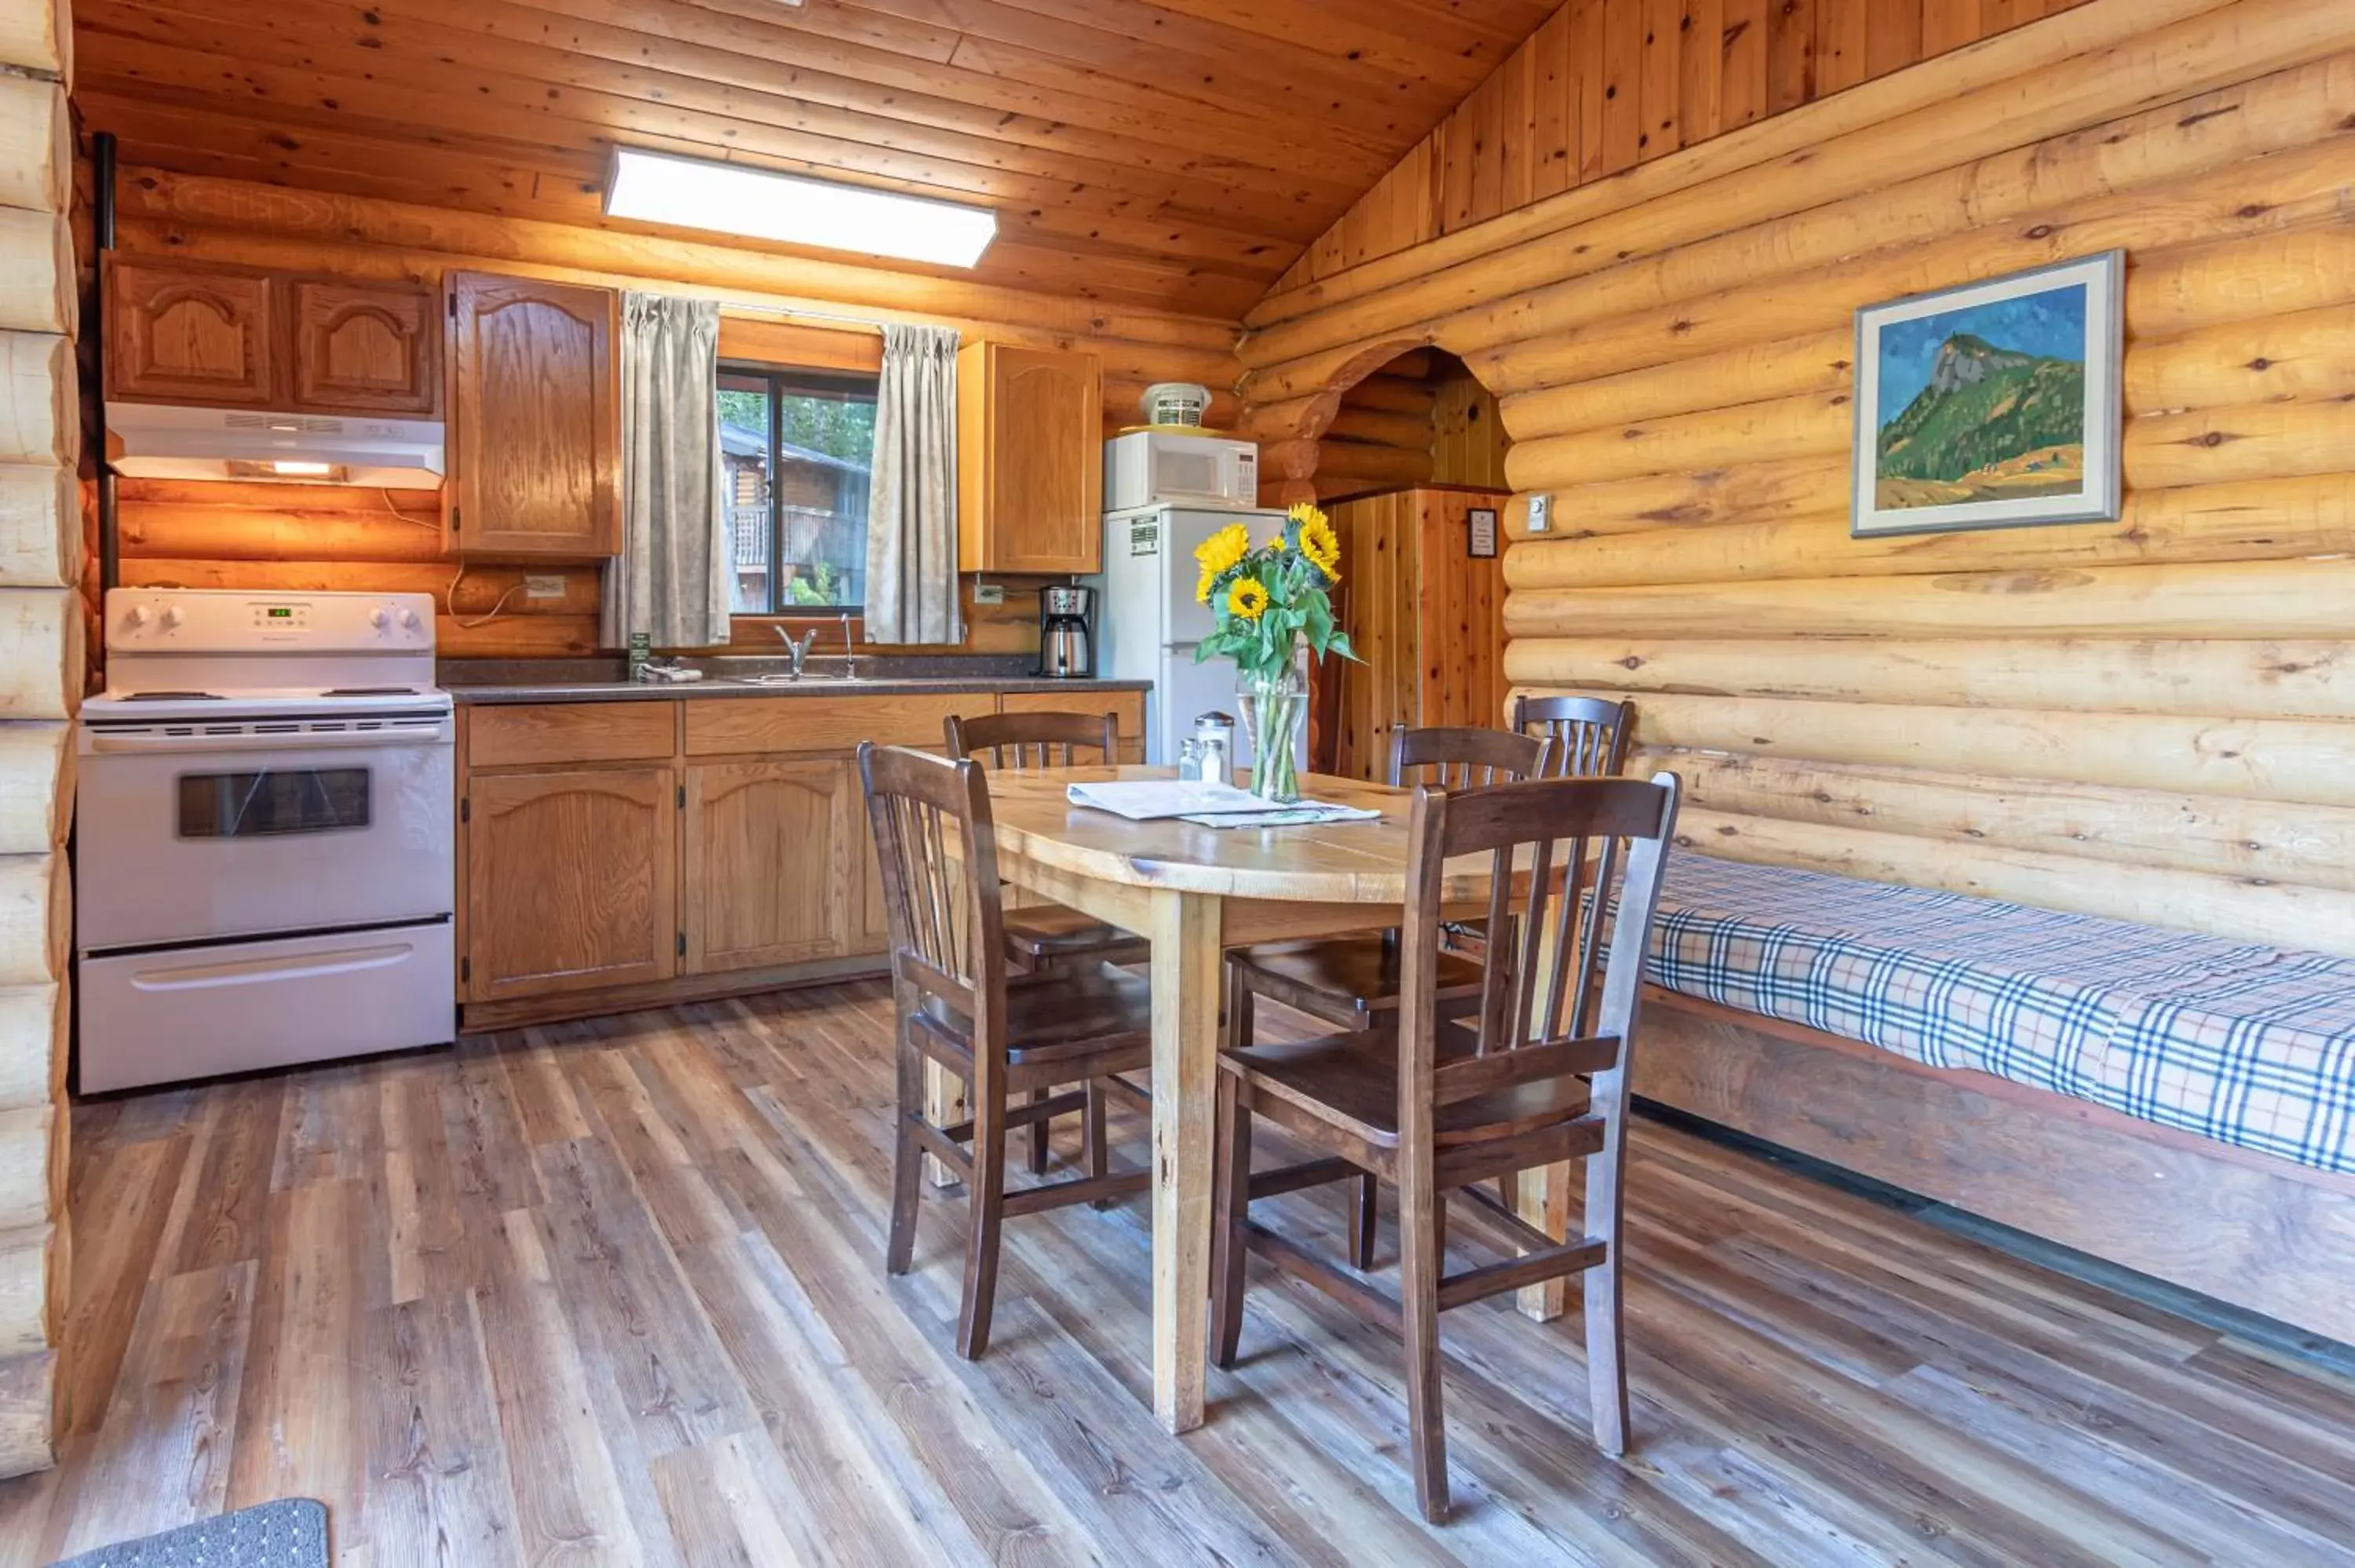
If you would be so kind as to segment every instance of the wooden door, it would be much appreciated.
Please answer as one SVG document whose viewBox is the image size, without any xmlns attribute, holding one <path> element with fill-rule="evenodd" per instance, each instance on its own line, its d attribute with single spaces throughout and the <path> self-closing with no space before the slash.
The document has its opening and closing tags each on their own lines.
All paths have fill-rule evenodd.
<svg viewBox="0 0 2355 1568">
<path fill-rule="evenodd" d="M 448 277 L 452 348 L 450 524 L 453 549 L 465 556 L 585 557 L 613 554 L 618 547 L 618 424 L 613 359 L 616 300 L 611 291 L 463 272 Z"/>
<path fill-rule="evenodd" d="M 442 323 L 435 298 L 424 290 L 404 286 L 303 281 L 292 283 L 287 309 L 289 344 L 282 357 L 291 366 L 293 407 L 304 410 L 433 417 L 441 405 Z"/>
<path fill-rule="evenodd" d="M 106 392 L 111 398 L 268 408 L 276 391 L 272 323 L 272 284 L 263 277 L 183 265 L 118 261 L 110 257 L 105 270 Z"/>
<path fill-rule="evenodd" d="M 687 878 L 683 913 L 687 972 L 704 973 L 837 958 L 851 951 L 863 882 L 856 858 L 865 843 L 857 821 L 858 794 L 852 764 L 826 759 L 717 762 L 693 765 L 687 769 L 685 832 Z"/>
<path fill-rule="evenodd" d="M 468 996 L 478 1002 L 661 980 L 676 973 L 677 949 L 676 773 L 667 762 L 644 766 L 565 768 L 472 776 L 466 816 Z"/>
<path fill-rule="evenodd" d="M 1103 418 L 1100 366 L 1092 355 L 982 343 L 960 351 L 958 369 L 960 441 L 960 548 L 962 570 L 1091 573 L 1101 567 Z"/>
</svg>

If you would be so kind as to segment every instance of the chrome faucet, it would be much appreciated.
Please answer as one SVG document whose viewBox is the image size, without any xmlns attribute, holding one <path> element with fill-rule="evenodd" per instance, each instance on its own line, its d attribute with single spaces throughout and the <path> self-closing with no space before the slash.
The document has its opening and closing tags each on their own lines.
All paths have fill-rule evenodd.
<svg viewBox="0 0 2355 1568">
<path fill-rule="evenodd" d="M 803 676 L 805 662 L 814 644 L 817 635 L 816 628 L 812 628 L 797 639 L 789 634 L 783 625 L 771 628 L 786 646 L 791 661 L 791 677 L 797 681 Z"/>
<path fill-rule="evenodd" d="M 840 616 L 840 623 L 846 649 L 846 679 L 856 680 L 857 676 L 855 646 L 852 640 L 851 623 L 853 616 L 846 610 Z"/>
</svg>

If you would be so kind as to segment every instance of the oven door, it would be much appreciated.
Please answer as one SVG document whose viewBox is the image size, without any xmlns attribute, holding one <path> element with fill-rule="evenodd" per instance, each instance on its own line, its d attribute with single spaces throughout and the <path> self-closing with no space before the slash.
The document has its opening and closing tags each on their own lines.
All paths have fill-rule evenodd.
<svg viewBox="0 0 2355 1568">
<path fill-rule="evenodd" d="M 79 945 L 85 952 L 139 945 L 312 930 L 451 915 L 454 902 L 454 723 L 448 714 L 420 713 L 355 719 L 249 720 L 197 724 L 91 723 L 81 735 L 77 891 Z"/>
</svg>

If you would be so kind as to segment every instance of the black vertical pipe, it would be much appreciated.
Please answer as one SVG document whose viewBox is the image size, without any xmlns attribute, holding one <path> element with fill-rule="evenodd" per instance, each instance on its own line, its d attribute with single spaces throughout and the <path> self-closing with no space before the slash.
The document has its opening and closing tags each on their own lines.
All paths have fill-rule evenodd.
<svg viewBox="0 0 2355 1568">
<path fill-rule="evenodd" d="M 116 239 L 116 139 L 114 133 L 101 131 L 92 136 L 94 224 L 96 245 L 101 254 L 114 249 Z M 106 461 L 102 429 L 97 461 L 97 494 L 101 591 L 118 586 L 120 567 L 116 477 Z M 96 342 L 92 356 L 103 403 L 106 334 L 102 319 L 104 294 L 102 281 L 100 294 L 101 319 L 95 325 L 85 323 Z"/>
</svg>

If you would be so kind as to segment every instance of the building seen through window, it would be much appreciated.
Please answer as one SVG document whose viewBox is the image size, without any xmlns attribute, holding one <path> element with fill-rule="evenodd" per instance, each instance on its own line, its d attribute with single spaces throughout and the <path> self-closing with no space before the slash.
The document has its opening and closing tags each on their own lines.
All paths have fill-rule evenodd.
<svg viewBox="0 0 2355 1568">
<path fill-rule="evenodd" d="M 734 564 L 730 609 L 747 615 L 819 613 L 858 609 L 864 601 L 868 501 L 875 421 L 876 377 L 722 366 L 718 383 L 727 523 Z"/>
</svg>

